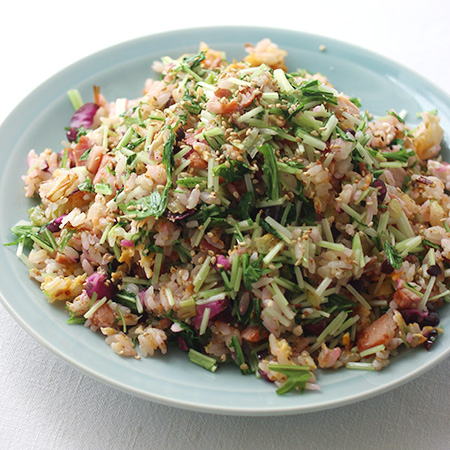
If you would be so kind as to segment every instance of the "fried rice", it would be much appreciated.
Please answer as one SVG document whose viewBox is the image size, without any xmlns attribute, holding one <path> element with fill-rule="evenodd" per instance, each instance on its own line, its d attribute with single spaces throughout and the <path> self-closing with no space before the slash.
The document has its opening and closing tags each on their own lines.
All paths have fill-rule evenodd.
<svg viewBox="0 0 450 450">
<path fill-rule="evenodd" d="M 223 363 L 236 364 L 241 372 L 276 383 L 279 395 L 293 390 L 318 389 L 317 368 L 379 370 L 387 366 L 399 347 L 424 347 L 429 350 L 441 332 L 437 308 L 450 299 L 446 281 L 450 274 L 450 166 L 439 158 L 443 133 L 436 113 L 422 112 L 422 123 L 413 130 L 405 124 L 405 112 L 388 111 L 386 116 L 376 118 L 359 108 L 361 103 L 336 90 L 323 75 L 302 71 L 287 73 L 284 51 L 268 39 L 247 47 L 248 56 L 242 61 L 227 62 L 225 54 L 201 43 L 199 53 L 173 59 L 166 56 L 152 66 L 161 78 L 146 80 L 142 97 L 132 100 L 121 98 L 108 102 L 95 86 L 93 103 L 84 103 L 76 90 L 68 92 L 75 109 L 62 150 L 29 151 L 25 194 L 40 201 L 29 213 L 29 219 L 14 226 L 18 254 L 50 302 L 65 302 L 71 324 L 80 324 L 104 335 L 106 343 L 122 357 L 149 357 L 175 346 L 188 353 L 189 360 L 213 372 Z"/>
</svg>

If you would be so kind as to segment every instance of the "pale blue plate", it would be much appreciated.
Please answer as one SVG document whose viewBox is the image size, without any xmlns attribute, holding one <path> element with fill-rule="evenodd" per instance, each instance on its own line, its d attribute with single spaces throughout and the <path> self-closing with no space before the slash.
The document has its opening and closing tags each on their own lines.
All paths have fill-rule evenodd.
<svg viewBox="0 0 450 450">
<path fill-rule="evenodd" d="M 416 112 L 438 108 L 447 140 L 450 129 L 450 99 L 446 94 L 417 75 L 389 60 L 360 48 L 326 38 L 296 32 L 262 28 L 227 27 L 184 30 L 146 37 L 107 49 L 76 63 L 53 77 L 34 91 L 12 112 L 0 129 L 0 149 L 2 163 L 0 167 L 0 242 L 5 243 L 14 238 L 8 229 L 26 215 L 26 209 L 33 203 L 25 199 L 21 175 L 26 172 L 26 154 L 32 148 L 39 152 L 48 147 L 58 150 L 73 110 L 66 96 L 67 89 L 78 88 L 86 100 L 91 99 L 92 85 L 99 85 L 106 98 L 112 100 L 118 97 L 135 98 L 141 94 L 145 79 L 152 75 L 151 62 L 165 55 L 176 57 L 185 52 L 197 52 L 199 41 L 205 41 L 216 49 L 225 50 L 230 59 L 244 57 L 244 44 L 268 37 L 288 51 L 287 64 L 290 70 L 300 68 L 325 73 L 338 90 L 362 99 L 364 107 L 379 116 L 391 108 L 408 110 L 414 125 Z M 450 354 L 450 334 L 444 334 L 428 353 L 422 348 L 401 353 L 383 372 L 363 372 L 342 370 L 319 374 L 320 392 L 277 396 L 273 385 L 252 376 L 242 376 L 234 366 L 222 367 L 213 374 L 189 362 L 186 354 L 174 349 L 165 357 L 137 360 L 119 357 L 103 342 L 103 338 L 78 325 L 66 325 L 67 316 L 63 308 L 49 304 L 37 285 L 29 279 L 27 268 L 15 256 L 15 248 L 0 246 L 0 298 L 7 309 L 20 325 L 41 343 L 68 362 L 89 375 L 122 390 L 157 402 L 188 409 L 227 414 L 256 415 L 279 415 L 313 411 L 340 406 L 367 398 L 397 386 L 421 374 Z M 441 309 L 443 328 L 450 329 L 450 307 Z M 320 44 L 327 46 L 324 52 L 319 51 Z"/>
</svg>

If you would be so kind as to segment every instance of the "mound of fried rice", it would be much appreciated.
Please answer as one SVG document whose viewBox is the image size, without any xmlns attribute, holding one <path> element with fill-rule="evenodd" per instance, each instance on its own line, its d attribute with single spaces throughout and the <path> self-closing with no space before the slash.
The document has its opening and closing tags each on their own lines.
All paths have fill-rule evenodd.
<svg viewBox="0 0 450 450">
<path fill-rule="evenodd" d="M 26 196 L 40 200 L 29 213 L 30 219 L 11 228 L 17 236 L 18 254 L 51 302 L 65 302 L 70 318 L 67 323 L 103 333 L 107 344 L 120 355 L 138 358 L 167 352 L 171 342 L 190 354 L 188 359 L 212 371 L 223 363 L 235 363 L 243 374 L 253 374 L 277 385 L 279 394 L 293 390 L 318 389 L 316 368 L 382 370 L 400 346 L 430 348 L 440 333 L 438 307 L 450 299 L 446 281 L 450 273 L 450 166 L 439 158 L 443 133 L 435 113 L 422 112 L 422 123 L 413 130 L 404 123 L 405 113 L 390 111 L 378 119 L 359 109 L 360 103 L 335 89 L 322 74 L 288 73 L 285 64 L 286 53 L 268 39 L 247 47 L 248 56 L 241 62 L 228 63 L 225 54 L 201 44 L 199 54 L 163 59 L 152 66 L 161 77 L 146 80 L 142 98 L 107 101 L 95 86 L 93 103 L 78 104 L 62 149 L 28 153 L 28 174 L 24 176 Z"/>
</svg>

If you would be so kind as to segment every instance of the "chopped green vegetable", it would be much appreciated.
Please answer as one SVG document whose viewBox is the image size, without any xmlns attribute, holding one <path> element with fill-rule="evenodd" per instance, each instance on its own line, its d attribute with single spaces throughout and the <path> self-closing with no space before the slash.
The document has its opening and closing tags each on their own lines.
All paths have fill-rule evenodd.
<svg viewBox="0 0 450 450">
<path fill-rule="evenodd" d="M 243 180 L 242 179 L 246 173 L 250 173 L 251 171 L 250 167 L 246 164 L 240 161 L 236 160 L 227 159 L 225 163 L 219 165 L 214 168 L 213 171 L 214 176 L 220 176 L 224 178 L 226 183 Z"/>
<path fill-rule="evenodd" d="M 287 365 L 269 364 L 268 368 L 272 371 L 280 373 L 287 376 L 288 378 L 284 384 L 276 391 L 278 395 L 283 395 L 294 390 L 299 390 L 302 392 L 305 390 L 307 382 L 313 376 L 310 372 L 311 368 L 308 366 L 293 366 Z"/>
<path fill-rule="evenodd" d="M 207 356 L 191 348 L 188 353 L 188 358 L 189 356 L 190 361 L 202 367 L 211 372 L 215 372 L 218 368 L 217 361 L 213 358 Z"/>
<path fill-rule="evenodd" d="M 402 258 L 392 245 L 387 241 L 385 241 L 384 248 L 386 255 L 387 258 L 390 264 L 393 268 L 397 270 L 401 268 L 402 264 Z"/>
<path fill-rule="evenodd" d="M 110 185 L 102 180 L 101 179 L 100 183 L 95 184 L 94 188 L 94 192 L 104 195 L 112 195 L 113 191 Z"/>
<path fill-rule="evenodd" d="M 86 150 L 79 158 L 80 161 L 86 161 L 92 149 L 93 148 L 90 148 Z"/>
<path fill-rule="evenodd" d="M 269 144 L 265 144 L 258 148 L 259 152 L 264 156 L 264 161 L 263 170 L 265 175 L 267 179 L 267 190 L 268 188 L 267 196 L 272 200 L 277 200 L 280 196 L 280 186 L 278 170 L 277 161 L 273 147 Z"/>
<path fill-rule="evenodd" d="M 91 181 L 90 178 L 86 178 L 86 180 L 79 184 L 78 187 L 79 190 L 82 191 L 93 193 L 94 191 L 94 186 Z"/>
<path fill-rule="evenodd" d="M 83 106 L 84 102 L 81 96 L 81 95 L 77 89 L 72 89 L 67 92 L 67 95 L 75 111 L 76 111 Z"/>
</svg>

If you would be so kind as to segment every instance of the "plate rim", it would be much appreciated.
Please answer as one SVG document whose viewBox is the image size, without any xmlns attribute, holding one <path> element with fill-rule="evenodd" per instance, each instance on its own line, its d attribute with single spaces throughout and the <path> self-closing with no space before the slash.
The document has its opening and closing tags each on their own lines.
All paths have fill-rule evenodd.
<svg viewBox="0 0 450 450">
<path fill-rule="evenodd" d="M 295 405 L 266 407 L 263 411 L 240 406 L 236 408 L 220 405 L 213 406 L 205 403 L 175 399 L 165 396 L 135 388 L 131 385 L 127 385 L 83 364 L 66 354 L 51 342 L 43 337 L 15 311 L 12 303 L 7 300 L 7 295 L 3 291 L 3 286 L 0 286 L 0 301 L 8 312 L 25 331 L 41 344 L 63 360 L 92 378 L 98 380 L 121 391 L 162 404 L 189 410 L 218 414 L 264 416 L 273 415 L 287 415 L 314 412 L 343 406 L 373 397 L 378 394 L 386 392 L 417 377 L 427 371 L 450 355 L 450 347 L 441 351 L 437 356 L 431 357 L 427 363 L 384 384 L 342 399 L 330 400 L 303 408 L 301 402 Z M 50 87 L 58 79 L 81 65 L 87 64 L 98 56 L 116 52 L 131 45 L 138 45 L 155 38 L 162 39 L 188 33 L 190 39 L 201 33 L 209 35 L 219 29 L 223 32 L 228 31 L 232 32 L 250 30 L 267 34 L 290 35 L 321 41 L 325 44 L 336 44 L 352 54 L 360 53 L 371 59 L 376 59 L 393 69 L 399 69 L 403 72 L 413 76 L 419 81 L 432 88 L 444 97 L 444 101 L 450 105 L 450 95 L 434 83 L 408 67 L 378 53 L 344 41 L 311 33 L 307 33 L 296 30 L 275 28 L 276 27 L 244 26 L 234 26 L 208 27 L 192 27 L 151 34 L 122 42 L 97 51 L 74 62 L 57 72 L 33 89 L 6 117 L 0 127 L 0 142 L 7 133 L 8 126 L 14 122 L 17 116 L 21 116 L 21 111 L 39 95 L 44 90 Z"/>
</svg>

